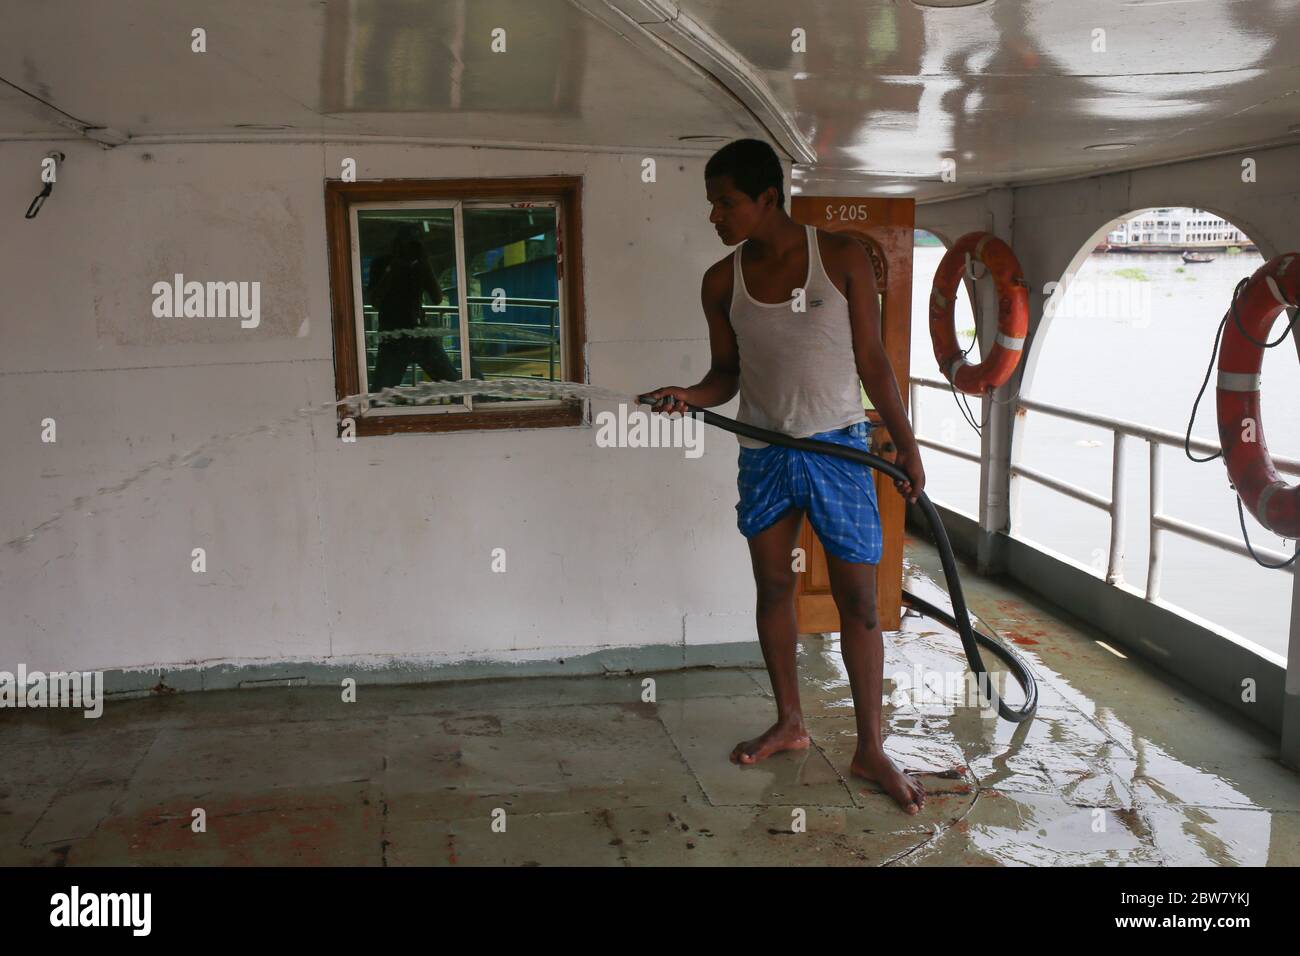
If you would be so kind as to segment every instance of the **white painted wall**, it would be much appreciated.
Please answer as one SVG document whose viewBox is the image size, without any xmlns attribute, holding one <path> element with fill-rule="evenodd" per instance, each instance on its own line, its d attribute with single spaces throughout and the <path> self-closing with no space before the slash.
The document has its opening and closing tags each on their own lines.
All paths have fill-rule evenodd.
<svg viewBox="0 0 1300 956">
<path fill-rule="evenodd" d="M 60 146 L 69 155 L 53 195 L 36 220 L 22 221 L 47 143 L 0 143 L 0 208 L 7 210 L 0 267 L 0 434 L 4 435 L 0 543 L 21 537 L 63 512 L 22 549 L 0 544 L 0 669 L 104 669 L 260 660 L 522 659 L 567 656 L 606 646 L 754 640 L 753 587 L 747 548 L 735 527 L 736 438 L 717 429 L 706 432 L 704 457 L 690 461 L 679 449 L 598 449 L 591 427 L 336 439 L 330 415 L 289 421 L 270 433 L 258 427 L 335 397 L 322 181 L 338 175 L 342 156 L 357 158 L 360 178 L 582 175 L 589 381 L 629 393 L 700 380 L 710 360 L 698 289 L 705 268 L 726 253 L 707 222 L 702 158 L 659 159 L 657 184 L 641 184 L 639 156 L 439 147 L 279 145 Z M 150 285 L 177 272 L 193 278 L 262 282 L 262 325 L 242 330 L 237 319 L 168 321 L 152 318 Z M 147 468 L 227 432 L 237 434 L 185 466 Z M 493 547 L 507 548 L 507 574 L 489 571 Z M 194 547 L 207 549 L 208 573 L 190 571 Z M 57 421 L 57 443 L 41 443 L 41 420 Z"/>
</svg>

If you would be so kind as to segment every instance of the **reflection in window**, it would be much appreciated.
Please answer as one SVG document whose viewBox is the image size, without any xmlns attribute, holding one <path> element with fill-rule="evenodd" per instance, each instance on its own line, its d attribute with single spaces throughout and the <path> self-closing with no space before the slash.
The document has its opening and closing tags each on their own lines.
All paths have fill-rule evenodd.
<svg viewBox="0 0 1300 956">
<path fill-rule="evenodd" d="M 506 376 L 557 380 L 559 357 L 559 286 L 556 253 L 556 207 L 539 205 L 526 208 L 481 204 L 464 207 L 466 258 L 469 277 L 469 334 L 472 350 L 486 378 Z M 529 401 L 525 399 L 479 397 L 476 403 Z"/>
<path fill-rule="evenodd" d="M 458 308 L 447 294 L 455 292 L 455 247 L 453 209 L 358 210 L 358 225 L 362 280 L 367 383 L 370 393 L 394 386 L 411 386 L 423 381 L 462 379 Z"/>
<path fill-rule="evenodd" d="M 424 206 L 409 204 L 357 210 L 365 348 L 367 392 L 433 381 L 511 377 L 563 381 L 559 275 L 557 265 L 557 203 L 449 202 Z M 457 396 L 439 404 L 469 405 L 535 403 L 537 399 Z M 462 225 L 462 239 L 457 238 L 458 208 Z"/>
</svg>

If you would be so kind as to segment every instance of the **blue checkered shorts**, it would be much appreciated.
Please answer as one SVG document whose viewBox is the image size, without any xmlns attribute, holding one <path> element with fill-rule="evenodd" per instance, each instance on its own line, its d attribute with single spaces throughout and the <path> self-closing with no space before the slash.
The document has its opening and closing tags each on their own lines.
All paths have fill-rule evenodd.
<svg viewBox="0 0 1300 956">
<path fill-rule="evenodd" d="M 873 469 L 868 465 L 825 454 L 794 449 L 771 444 L 764 448 L 740 448 L 738 467 L 738 529 L 747 539 L 766 529 L 795 507 L 805 511 L 826 552 L 846 562 L 877 564 L 881 558 L 883 546 Z M 871 422 L 865 422 L 809 436 L 816 440 L 845 445 L 867 451 Z"/>
</svg>

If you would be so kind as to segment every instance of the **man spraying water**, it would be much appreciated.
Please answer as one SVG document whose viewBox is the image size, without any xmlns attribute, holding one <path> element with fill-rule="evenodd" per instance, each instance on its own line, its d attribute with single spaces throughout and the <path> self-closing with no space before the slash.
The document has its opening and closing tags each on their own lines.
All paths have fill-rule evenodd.
<svg viewBox="0 0 1300 956">
<path fill-rule="evenodd" d="M 873 267 L 864 248 L 851 237 L 827 233 L 794 222 L 784 210 L 783 171 L 770 145 L 750 138 L 729 143 L 711 157 L 704 170 L 711 221 L 724 244 L 742 246 L 707 270 L 700 295 L 710 334 L 711 369 L 694 387 L 662 387 L 646 394 L 656 411 L 670 414 L 723 405 L 740 392 L 738 421 L 797 438 L 811 438 L 866 450 L 870 423 L 860 399 L 864 387 L 898 449 L 896 463 L 911 480 L 894 482 L 908 501 L 916 501 L 926 483 L 918 448 L 881 340 L 879 307 Z M 884 750 L 881 728 L 884 641 L 876 616 L 875 572 L 883 546 L 872 471 L 868 465 L 739 436 L 738 528 L 748 541 L 757 594 L 757 631 L 777 706 L 777 722 L 757 737 L 735 745 L 730 760 L 748 766 L 782 751 L 806 749 L 810 742 L 801 711 L 796 672 L 797 629 L 792 555 L 805 512 L 826 551 L 832 593 L 841 621 L 841 648 L 854 700 L 858 740 L 850 773 L 876 782 L 910 814 L 918 813 L 926 800 L 922 786 L 897 768 Z"/>
</svg>

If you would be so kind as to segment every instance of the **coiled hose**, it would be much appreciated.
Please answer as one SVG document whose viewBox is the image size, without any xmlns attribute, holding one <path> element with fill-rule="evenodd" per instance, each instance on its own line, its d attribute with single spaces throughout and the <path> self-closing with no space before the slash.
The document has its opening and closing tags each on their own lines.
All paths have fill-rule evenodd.
<svg viewBox="0 0 1300 956">
<path fill-rule="evenodd" d="M 935 507 L 923 490 L 916 499 L 930 527 L 940 557 L 953 610 L 953 615 L 907 591 L 902 592 L 912 607 L 954 628 L 960 636 L 971 671 L 975 674 L 982 692 L 997 702 L 998 715 L 1009 722 L 1018 723 L 1032 717 L 1037 705 L 1036 683 L 1025 660 L 997 639 L 973 629 L 960 583 L 954 555 L 943 524 Z M 727 418 L 703 408 L 684 403 L 692 414 L 708 424 L 757 440 L 801 450 L 827 454 L 863 463 L 897 480 L 910 482 L 910 478 L 901 468 L 881 457 L 844 445 L 791 437 Z M 979 644 L 985 646 L 1002 661 L 1024 691 L 1026 701 L 1020 709 L 1012 709 L 997 693 L 980 655 Z M 652 405 L 656 402 L 644 395 L 637 397 L 642 404 Z"/>
</svg>

